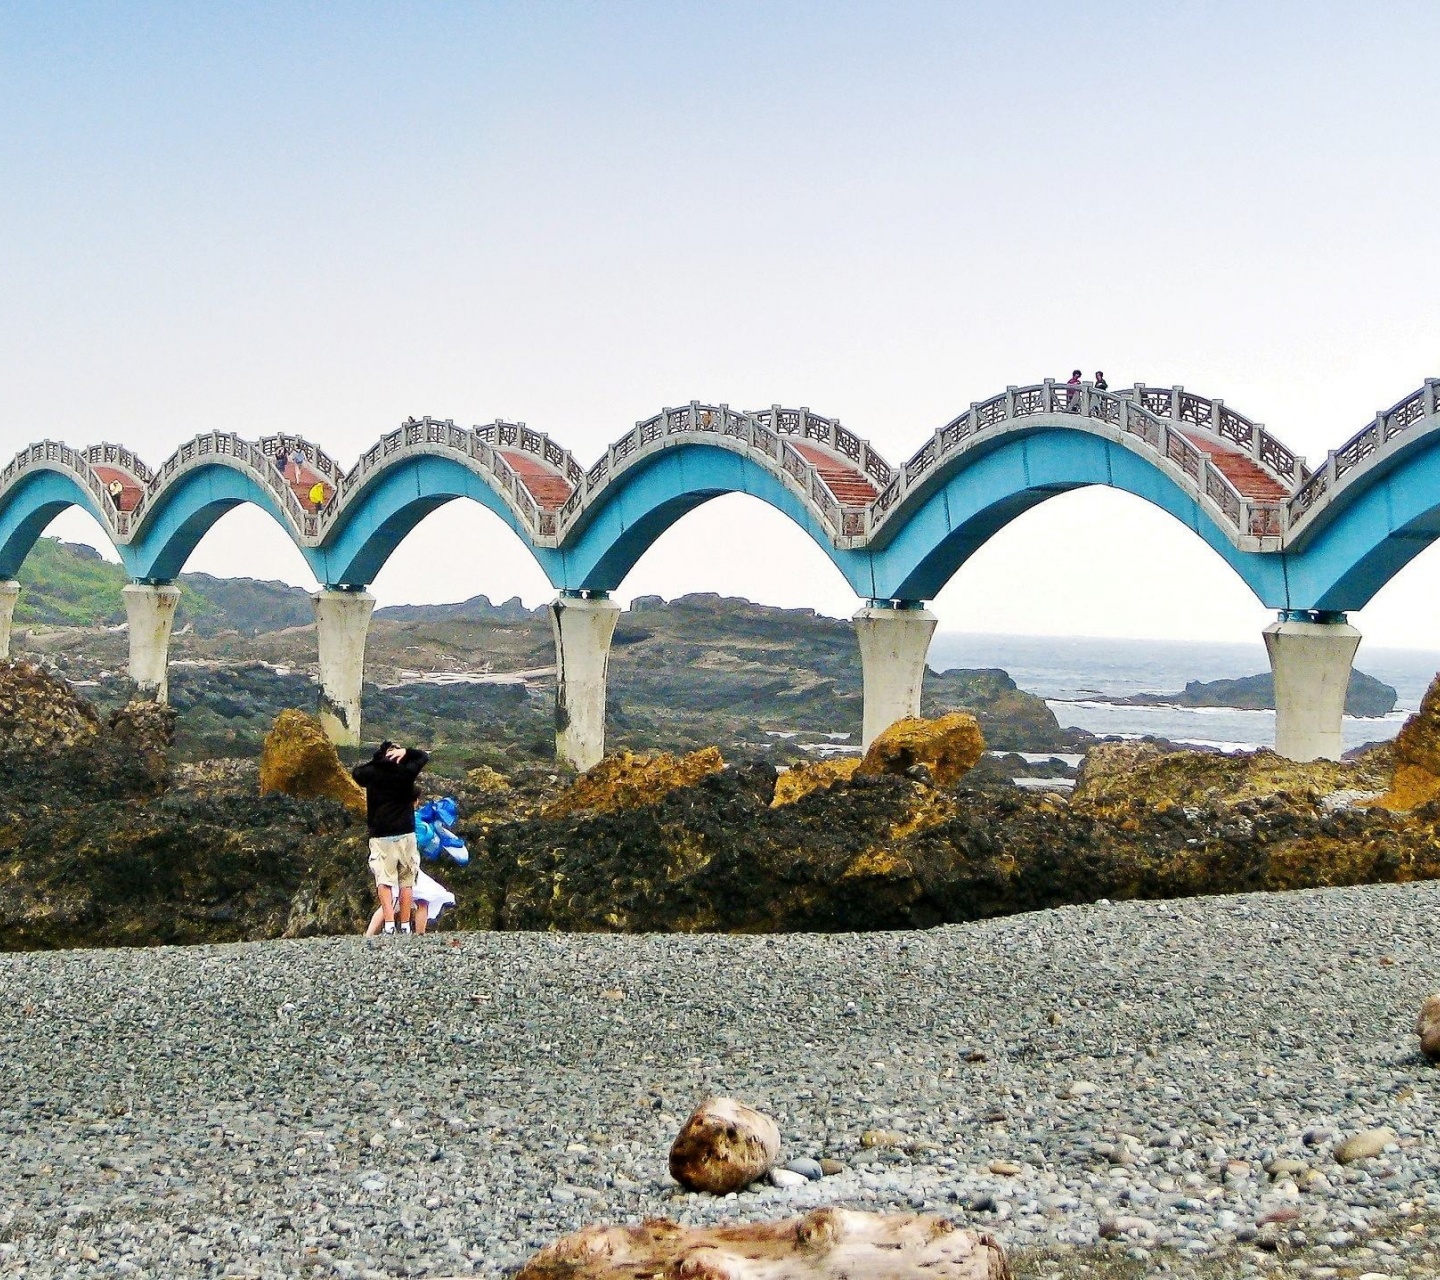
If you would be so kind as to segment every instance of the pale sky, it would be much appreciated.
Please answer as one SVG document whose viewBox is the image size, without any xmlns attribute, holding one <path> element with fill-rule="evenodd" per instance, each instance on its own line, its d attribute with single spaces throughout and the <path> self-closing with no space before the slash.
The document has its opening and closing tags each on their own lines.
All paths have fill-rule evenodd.
<svg viewBox="0 0 1440 1280">
<path fill-rule="evenodd" d="M 1417 3 L 643 3 L 4 5 L 0 29 L 0 452 L 37 438 L 123 441 L 155 465 L 198 430 L 301 431 L 346 463 L 407 415 L 528 421 L 590 461 L 641 417 L 693 398 L 755 408 L 779 401 L 838 417 L 896 462 L 972 400 L 1075 367 L 1220 396 L 1314 460 L 1440 368 L 1439 102 L 1426 83 L 1427 52 L 1440 45 L 1440 5 Z M 1252 640 L 1269 616 L 1217 556 L 1169 517 L 1127 495 L 1092 489 L 1052 500 L 1013 523 L 957 574 L 934 607 L 951 630 Z M 621 595 L 710 590 L 848 615 L 858 601 L 805 534 L 757 501 L 732 496 L 687 516 L 635 567 Z M 552 594 L 522 545 L 488 512 L 456 502 L 425 521 L 373 585 L 382 603 Z M 1440 552 L 1429 550 L 1354 619 L 1371 644 L 1433 647 L 1440 632 Z M 187 567 L 312 584 L 300 556 L 267 517 L 243 508 L 218 523 Z M 92 542 L 101 536 L 86 516 L 68 514 L 50 531 Z"/>
</svg>

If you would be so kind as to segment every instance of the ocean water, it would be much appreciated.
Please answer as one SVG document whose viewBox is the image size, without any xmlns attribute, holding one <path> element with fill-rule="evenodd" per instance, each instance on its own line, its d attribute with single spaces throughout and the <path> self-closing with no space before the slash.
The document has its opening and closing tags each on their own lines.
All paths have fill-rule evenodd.
<svg viewBox="0 0 1440 1280">
<path fill-rule="evenodd" d="M 1189 680 L 1233 679 L 1268 671 L 1268 662 L 1262 642 L 1225 644 L 1173 641 L 995 635 L 939 632 L 932 641 L 929 662 L 934 669 L 1002 667 L 1021 688 L 1045 698 L 1063 726 L 1081 728 L 1097 734 L 1125 736 L 1155 735 L 1179 742 L 1237 750 L 1274 745 L 1274 712 L 1227 708 L 1180 708 L 1162 705 L 1116 706 L 1103 698 L 1179 692 Z M 1347 748 L 1394 737 L 1440 668 L 1440 652 L 1369 648 L 1362 641 L 1355 667 L 1395 687 L 1399 697 L 1396 712 L 1385 718 L 1345 718 L 1344 739 Z"/>
</svg>

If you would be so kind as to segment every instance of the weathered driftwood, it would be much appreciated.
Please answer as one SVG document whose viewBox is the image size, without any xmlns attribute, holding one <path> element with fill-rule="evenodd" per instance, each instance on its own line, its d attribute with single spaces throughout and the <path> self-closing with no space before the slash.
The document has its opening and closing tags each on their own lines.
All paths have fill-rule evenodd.
<svg viewBox="0 0 1440 1280">
<path fill-rule="evenodd" d="M 777 1160 L 780 1148 L 779 1129 L 771 1118 L 732 1098 L 714 1097 L 705 1099 L 686 1121 L 670 1149 L 669 1166 L 672 1176 L 687 1189 L 721 1195 L 738 1190 L 763 1177 Z"/>
<path fill-rule="evenodd" d="M 1440 1062 L 1440 992 L 1427 998 L 1421 1006 L 1416 1025 L 1416 1033 L 1420 1040 L 1420 1047 L 1423 1054 L 1432 1061 Z"/>
<path fill-rule="evenodd" d="M 786 1221 L 687 1229 L 669 1220 L 652 1220 L 637 1226 L 591 1227 L 550 1244 L 523 1267 L 515 1280 L 745 1280 L 1012 1280 L 1002 1248 L 991 1236 L 957 1229 L 946 1220 L 928 1215 L 903 1214 L 883 1215 L 826 1208 Z"/>
</svg>

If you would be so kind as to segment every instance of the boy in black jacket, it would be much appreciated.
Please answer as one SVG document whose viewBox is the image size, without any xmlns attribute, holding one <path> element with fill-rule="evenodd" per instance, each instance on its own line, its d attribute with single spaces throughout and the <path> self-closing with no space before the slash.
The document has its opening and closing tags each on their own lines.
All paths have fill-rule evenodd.
<svg viewBox="0 0 1440 1280">
<path fill-rule="evenodd" d="M 428 753 L 418 749 L 407 749 L 387 740 L 381 743 L 372 759 L 352 770 L 353 779 L 365 790 L 370 853 L 369 866 L 375 878 L 384 924 L 384 935 L 395 934 L 396 906 L 390 886 L 399 885 L 398 913 L 403 933 L 409 934 L 415 879 L 420 863 L 415 833 L 414 802 L 416 778 L 428 761 Z"/>
</svg>

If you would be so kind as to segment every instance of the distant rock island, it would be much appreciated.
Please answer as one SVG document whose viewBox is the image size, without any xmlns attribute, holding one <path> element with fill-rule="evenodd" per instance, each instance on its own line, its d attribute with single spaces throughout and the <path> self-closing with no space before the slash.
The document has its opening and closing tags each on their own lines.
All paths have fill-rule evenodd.
<svg viewBox="0 0 1440 1280">
<path fill-rule="evenodd" d="M 1183 691 L 1176 693 L 1147 693 L 1125 697 L 1094 699 L 1120 705 L 1148 706 L 1163 705 L 1271 710 L 1275 708 L 1273 675 L 1268 672 L 1242 678 L 1188 682 Z M 1356 717 L 1373 718 L 1386 716 L 1394 710 L 1398 697 L 1394 688 L 1358 670 L 1351 673 L 1345 704 L 1345 714 Z"/>
</svg>

